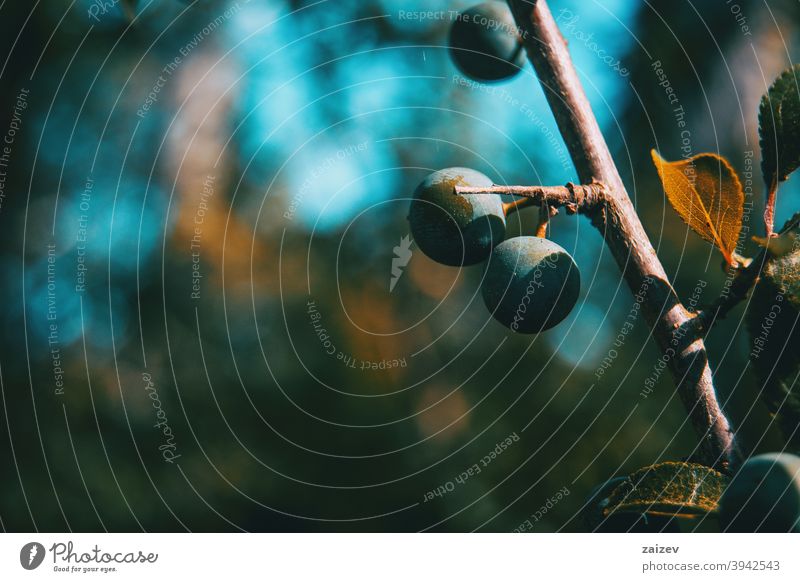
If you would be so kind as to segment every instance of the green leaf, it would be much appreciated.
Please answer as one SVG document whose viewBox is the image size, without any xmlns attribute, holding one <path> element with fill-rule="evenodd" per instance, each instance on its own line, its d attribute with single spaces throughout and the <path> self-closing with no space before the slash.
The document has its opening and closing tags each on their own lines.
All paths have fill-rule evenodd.
<svg viewBox="0 0 800 582">
<path fill-rule="evenodd" d="M 780 75 L 762 98 L 759 110 L 759 129 L 762 158 L 762 173 L 768 189 L 768 196 L 765 212 L 765 218 L 768 238 L 772 231 L 776 193 L 778 183 L 787 179 L 788 175 L 800 166 L 800 89 L 799 83 L 800 64 L 785 71 Z"/>
<path fill-rule="evenodd" d="M 770 258 L 754 290 L 748 306 L 746 321 L 750 339 L 750 361 L 758 382 L 761 397 L 786 437 L 788 447 L 800 450 L 800 390 L 798 386 L 800 370 L 800 229 L 796 226 L 767 242 Z M 800 218 L 797 214 L 789 223 L 796 223 Z"/>
<path fill-rule="evenodd" d="M 604 516 L 620 513 L 632 513 L 653 516 L 666 516 L 682 518 L 695 518 L 716 511 L 719 499 L 729 480 L 727 476 L 703 465 L 685 462 L 665 462 L 640 469 L 632 474 L 612 490 L 603 511 Z"/>
<path fill-rule="evenodd" d="M 759 111 L 759 129 L 762 154 L 762 172 L 767 186 L 775 177 L 779 181 L 785 180 L 789 174 L 800 166 L 800 93 L 798 88 L 800 81 L 800 64 L 786 70 L 780 75 L 762 98 Z"/>
</svg>

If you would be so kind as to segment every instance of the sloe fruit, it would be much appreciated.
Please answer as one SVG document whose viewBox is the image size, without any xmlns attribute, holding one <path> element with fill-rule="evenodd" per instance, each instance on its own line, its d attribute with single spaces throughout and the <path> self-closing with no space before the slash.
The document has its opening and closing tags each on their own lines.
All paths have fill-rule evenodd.
<svg viewBox="0 0 800 582">
<path fill-rule="evenodd" d="M 734 477 L 720 499 L 719 510 L 720 523 L 723 531 L 738 532 L 770 532 L 775 533 L 800 532 L 800 457 L 789 453 L 772 453 L 759 455 L 748 459 Z"/>
<path fill-rule="evenodd" d="M 473 265 L 483 261 L 489 256 L 493 247 L 505 237 L 506 222 L 502 201 L 498 195 L 486 194 L 474 194 L 458 195 L 453 191 L 456 185 L 483 187 L 494 184 L 486 175 L 471 169 L 455 167 L 437 171 L 427 176 L 416 189 L 408 217 L 414 239 L 419 249 L 432 259 L 442 264 L 453 266 Z"/>
<path fill-rule="evenodd" d="M 522 236 L 504 241 L 494 249 L 489 260 L 482 287 L 483 298 L 487 307 L 495 318 L 513 331 L 523 333 L 536 333 L 549 329 L 563 320 L 570 312 L 578 300 L 580 288 L 580 277 L 578 269 L 570 254 L 557 244 L 545 238 Z"/>
<path fill-rule="evenodd" d="M 449 41 L 451 58 L 460 70 L 469 78 L 480 81 L 498 81 L 510 78 L 519 73 L 525 62 L 525 53 L 521 43 L 513 16 L 505 2 L 489 1 L 477 5 L 458 15 L 452 26 Z"/>
</svg>

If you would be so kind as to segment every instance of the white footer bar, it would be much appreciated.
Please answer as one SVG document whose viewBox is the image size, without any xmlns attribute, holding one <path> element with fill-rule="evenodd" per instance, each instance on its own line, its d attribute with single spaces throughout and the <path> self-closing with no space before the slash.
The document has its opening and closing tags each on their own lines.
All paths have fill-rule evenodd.
<svg viewBox="0 0 800 582">
<path fill-rule="evenodd" d="M 252 580 L 350 582 L 407 582 L 452 580 L 458 582 L 593 580 L 743 580 L 800 580 L 800 537 L 787 534 L 734 535 L 730 534 L 253 534 L 1 534 L 0 539 L 0 580 L 193 580 L 218 580 L 225 582 Z"/>
</svg>

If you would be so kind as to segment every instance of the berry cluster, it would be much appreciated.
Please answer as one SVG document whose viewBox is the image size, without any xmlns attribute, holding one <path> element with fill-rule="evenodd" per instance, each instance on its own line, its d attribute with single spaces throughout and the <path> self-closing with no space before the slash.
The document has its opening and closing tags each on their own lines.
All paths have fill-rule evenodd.
<svg viewBox="0 0 800 582">
<path fill-rule="evenodd" d="M 506 240 L 506 210 L 498 194 L 461 194 L 456 192 L 456 186 L 488 187 L 493 183 L 487 176 L 474 170 L 456 167 L 437 171 L 426 177 L 415 191 L 408 216 L 412 234 L 419 249 L 435 261 L 450 266 L 464 266 L 487 262 L 482 288 L 483 300 L 493 317 L 517 333 L 536 333 L 549 329 L 563 320 L 576 304 L 580 289 L 580 278 L 577 266 L 568 252 L 555 243 L 544 238 L 529 236 L 514 237 Z"/>
<path fill-rule="evenodd" d="M 490 187 L 493 182 L 482 173 L 466 168 L 448 168 L 431 174 L 416 188 L 409 215 L 411 230 L 418 247 L 433 260 L 448 266 L 474 265 L 488 260 L 482 287 L 483 300 L 494 317 L 515 332 L 536 333 L 553 327 L 568 315 L 577 301 L 580 289 L 580 276 L 572 257 L 560 246 L 544 238 L 525 236 L 506 239 L 506 208 L 497 194 L 456 194 L 455 186 Z M 489 1 L 477 5 L 460 14 L 452 26 L 449 45 L 453 61 L 465 75 L 477 81 L 497 81 L 511 78 L 521 70 L 525 61 L 524 49 L 512 14 L 504 3 Z"/>
</svg>

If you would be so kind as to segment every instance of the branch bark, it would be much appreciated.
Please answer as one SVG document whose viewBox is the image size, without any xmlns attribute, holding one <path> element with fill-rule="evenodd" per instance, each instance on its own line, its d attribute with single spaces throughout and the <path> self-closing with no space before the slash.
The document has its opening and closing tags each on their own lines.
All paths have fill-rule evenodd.
<svg viewBox="0 0 800 582">
<path fill-rule="evenodd" d="M 602 233 L 632 293 L 646 289 L 643 313 L 675 381 L 677 390 L 699 438 L 696 458 L 705 464 L 726 470 L 735 454 L 733 432 L 718 402 L 700 327 L 692 322 L 695 316 L 684 307 L 674 291 L 631 202 L 573 65 L 565 42 L 554 20 L 545 0 L 507 0 L 514 15 L 530 60 L 533 65 L 582 183 L 601 183 L 605 186 L 600 201 L 587 210 L 587 216 Z"/>
</svg>

